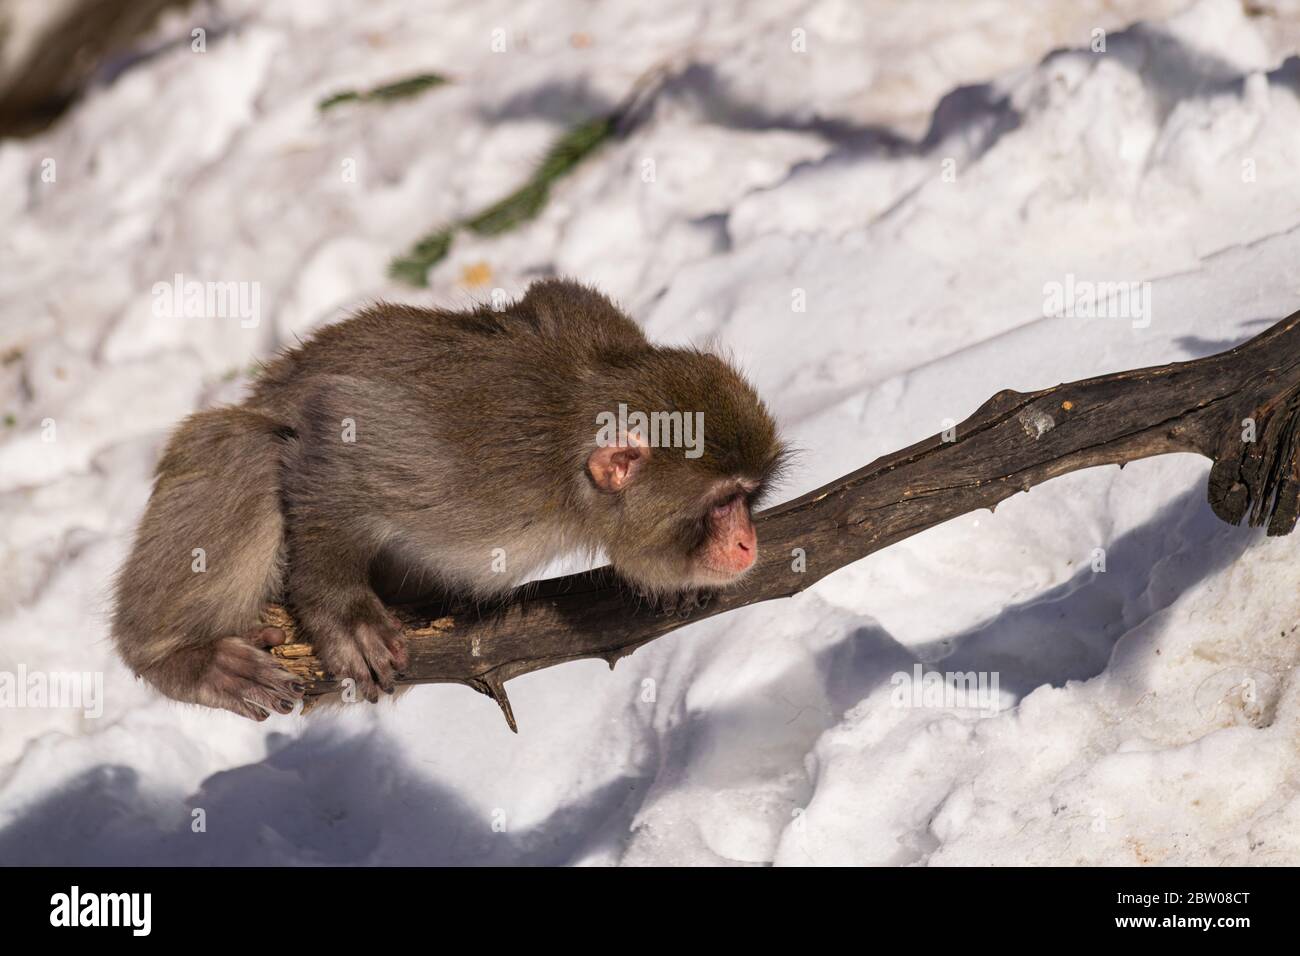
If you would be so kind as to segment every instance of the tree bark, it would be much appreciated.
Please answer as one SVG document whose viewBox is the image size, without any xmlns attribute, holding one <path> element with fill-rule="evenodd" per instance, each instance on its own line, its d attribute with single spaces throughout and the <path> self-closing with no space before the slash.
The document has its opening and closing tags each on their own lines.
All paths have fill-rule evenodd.
<svg viewBox="0 0 1300 956">
<path fill-rule="evenodd" d="M 603 568 L 523 586 L 495 609 L 416 604 L 394 607 L 408 635 L 411 663 L 400 683 L 460 682 L 495 698 L 512 730 L 517 728 L 503 684 L 520 674 L 583 658 L 602 658 L 611 665 L 639 647 L 686 624 L 758 602 L 792 596 L 849 563 L 964 513 L 994 506 L 1012 495 L 1067 472 L 1175 452 L 1196 452 L 1213 460 L 1208 491 L 1212 510 L 1226 522 L 1266 525 L 1269 535 L 1289 534 L 1300 511 L 1300 474 L 1297 469 L 1300 398 L 1300 315 L 1299 311 L 1237 348 L 1198 360 L 1112 374 L 1027 393 L 1000 391 L 953 429 L 893 453 L 801 497 L 758 514 L 755 521 L 761 546 L 757 564 L 740 587 L 715 596 L 708 605 L 670 616 L 647 606 Z M 306 644 L 293 642 L 293 618 L 281 607 L 272 607 L 266 619 L 289 629 L 291 642 L 273 652 L 307 681 L 309 699 L 339 690 Z"/>
</svg>

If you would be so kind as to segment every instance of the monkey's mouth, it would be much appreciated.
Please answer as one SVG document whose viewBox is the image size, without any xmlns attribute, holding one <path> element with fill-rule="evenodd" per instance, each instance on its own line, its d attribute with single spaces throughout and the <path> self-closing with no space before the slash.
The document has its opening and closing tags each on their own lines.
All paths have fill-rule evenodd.
<svg viewBox="0 0 1300 956">
<path fill-rule="evenodd" d="M 726 566 L 720 566 L 704 558 L 697 561 L 696 566 L 696 577 L 699 584 L 716 587 L 725 586 L 737 583 L 751 572 L 756 563 L 756 548 L 754 557 L 744 567 Z"/>
</svg>

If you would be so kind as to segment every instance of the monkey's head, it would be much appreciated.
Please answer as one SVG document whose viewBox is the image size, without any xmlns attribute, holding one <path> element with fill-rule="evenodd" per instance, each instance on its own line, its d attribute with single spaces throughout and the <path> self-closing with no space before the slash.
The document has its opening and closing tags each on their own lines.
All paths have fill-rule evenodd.
<svg viewBox="0 0 1300 956">
<path fill-rule="evenodd" d="M 751 514 L 779 473 L 787 453 L 768 410 L 742 375 L 719 356 L 691 349 L 648 348 L 621 356 L 598 376 L 595 430 L 585 443 L 585 477 L 598 536 L 618 574 L 653 595 L 725 587 L 738 581 L 756 563 L 758 544 Z"/>
</svg>

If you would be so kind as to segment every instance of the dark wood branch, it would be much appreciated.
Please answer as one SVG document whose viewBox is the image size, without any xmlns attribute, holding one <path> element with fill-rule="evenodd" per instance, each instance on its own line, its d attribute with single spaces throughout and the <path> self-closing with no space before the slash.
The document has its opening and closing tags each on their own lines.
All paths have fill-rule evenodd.
<svg viewBox="0 0 1300 956">
<path fill-rule="evenodd" d="M 611 665 L 639 647 L 686 624 L 761 601 L 792 596 L 849 563 L 964 513 L 997 505 L 1011 495 L 1068 472 L 1174 452 L 1194 452 L 1210 458 L 1209 501 L 1216 514 L 1234 525 L 1247 518 L 1273 535 L 1290 533 L 1300 510 L 1300 473 L 1297 469 L 1300 399 L 1300 315 L 1299 311 L 1238 348 L 1198 360 L 1112 374 L 1028 393 L 1001 391 L 953 429 L 886 456 L 823 487 L 757 515 L 760 560 L 743 585 L 686 614 L 670 616 L 647 607 L 602 568 L 521 587 L 497 610 L 410 605 L 395 608 L 409 636 L 411 664 L 401 683 L 460 682 L 496 699 L 512 729 L 516 726 L 504 685 L 510 679 L 542 668 L 584 658 L 602 658 Z M 274 651 L 309 682 L 309 697 L 338 689 L 306 644 L 291 643 Z M 290 616 L 278 606 L 268 611 L 268 620 L 293 630 Z"/>
</svg>

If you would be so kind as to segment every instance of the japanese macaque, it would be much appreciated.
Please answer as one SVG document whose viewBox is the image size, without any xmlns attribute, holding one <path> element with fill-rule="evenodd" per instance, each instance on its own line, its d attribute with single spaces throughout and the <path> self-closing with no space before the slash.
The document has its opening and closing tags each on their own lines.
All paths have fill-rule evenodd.
<svg viewBox="0 0 1300 956">
<path fill-rule="evenodd" d="M 603 295 L 573 282 L 549 279 L 532 285 L 522 300 L 499 311 L 486 307 L 460 313 L 382 304 L 320 331 L 270 364 L 242 405 L 196 412 L 177 428 L 158 465 L 153 493 L 117 583 L 112 633 L 125 662 L 165 695 L 258 719 L 291 711 L 305 689 L 266 649 L 285 640 L 282 630 L 259 623 L 267 603 L 284 601 L 334 677 L 354 679 L 359 696 L 372 701 L 389 692 L 408 663 L 402 632 L 383 601 L 419 588 L 477 601 L 499 596 L 562 554 L 604 550 L 617 574 L 641 593 L 659 600 L 731 586 L 754 565 L 758 547 L 750 511 L 784 461 L 784 450 L 771 416 L 743 376 L 718 356 L 694 349 L 657 347 Z"/>
</svg>

